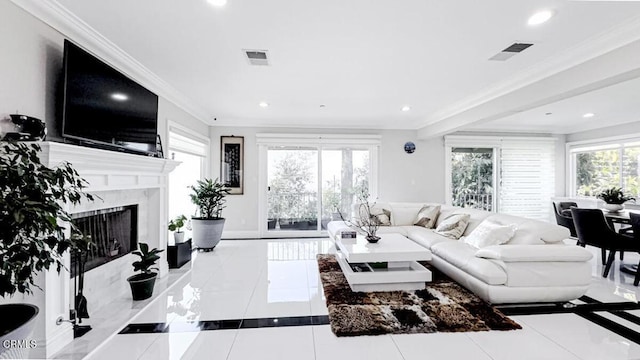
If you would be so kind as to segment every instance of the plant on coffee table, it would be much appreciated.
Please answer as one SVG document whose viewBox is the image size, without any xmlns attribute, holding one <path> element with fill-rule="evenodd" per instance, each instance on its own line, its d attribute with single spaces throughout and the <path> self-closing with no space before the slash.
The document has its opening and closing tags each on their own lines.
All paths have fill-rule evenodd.
<svg viewBox="0 0 640 360">
<path fill-rule="evenodd" d="M 350 220 L 345 219 L 339 208 L 337 210 L 343 222 L 358 232 L 364 235 L 366 240 L 371 243 L 376 243 L 381 239 L 376 234 L 381 224 L 377 216 L 372 213 L 372 209 L 375 205 L 375 203 L 369 203 L 369 193 L 364 189 L 357 194 L 357 200 L 359 204 L 358 212 L 357 216 Z"/>
</svg>

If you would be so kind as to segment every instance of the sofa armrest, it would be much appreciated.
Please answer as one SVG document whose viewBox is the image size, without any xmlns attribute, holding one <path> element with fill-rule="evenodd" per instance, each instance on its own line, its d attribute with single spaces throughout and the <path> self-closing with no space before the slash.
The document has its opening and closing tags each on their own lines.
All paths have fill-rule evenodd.
<svg viewBox="0 0 640 360">
<path fill-rule="evenodd" d="M 579 246 L 563 245 L 495 245 L 479 249 L 475 254 L 476 257 L 498 260 L 505 262 L 585 262 L 590 260 L 593 256 L 591 252 Z"/>
</svg>

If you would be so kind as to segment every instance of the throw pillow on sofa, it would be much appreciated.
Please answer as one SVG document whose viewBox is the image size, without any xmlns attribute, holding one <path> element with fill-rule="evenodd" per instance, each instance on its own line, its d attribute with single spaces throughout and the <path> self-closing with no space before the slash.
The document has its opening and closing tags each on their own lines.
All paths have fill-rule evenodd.
<svg viewBox="0 0 640 360">
<path fill-rule="evenodd" d="M 470 219 L 470 214 L 451 214 L 440 223 L 435 230 L 435 232 L 446 237 L 458 240 L 461 237 L 469 223 Z"/>
<path fill-rule="evenodd" d="M 512 224 L 504 225 L 488 220 L 484 220 L 470 234 L 463 239 L 464 242 L 478 249 L 488 246 L 495 245 L 500 245 L 506 243 L 514 236 L 517 229 L 516 225 Z"/>
<path fill-rule="evenodd" d="M 423 227 L 428 228 L 434 228 L 438 216 L 440 212 L 441 206 L 439 205 L 424 205 L 418 213 L 416 221 L 415 220 L 414 225 Z"/>
<path fill-rule="evenodd" d="M 371 211 L 373 219 L 381 226 L 391 226 L 391 213 L 389 210 L 383 209 L 372 209 Z"/>
<path fill-rule="evenodd" d="M 380 226 L 391 226 L 391 222 L 390 220 L 391 216 L 391 212 L 388 210 L 378 206 L 374 203 L 375 204 L 369 204 L 370 209 L 371 221 L 376 224 Z M 359 215 L 360 219 L 355 219 L 357 223 L 357 220 L 363 221 L 367 216 L 367 209 L 363 206 L 359 206 Z"/>
</svg>

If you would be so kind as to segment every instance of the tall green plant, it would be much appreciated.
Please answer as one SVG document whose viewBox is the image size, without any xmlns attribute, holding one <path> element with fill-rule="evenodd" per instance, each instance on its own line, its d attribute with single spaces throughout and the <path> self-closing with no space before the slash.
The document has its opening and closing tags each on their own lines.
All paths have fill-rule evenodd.
<svg viewBox="0 0 640 360">
<path fill-rule="evenodd" d="M 84 199 L 93 201 L 92 195 L 83 192 L 88 184 L 69 163 L 63 163 L 57 167 L 50 168 L 43 164 L 39 158 L 40 146 L 34 143 L 3 142 L 0 148 L 0 296 L 4 297 L 17 293 L 32 293 L 32 287 L 38 287 L 35 283 L 35 277 L 38 272 L 50 269 L 51 265 L 55 265 L 58 272 L 63 268 L 62 256 L 68 249 L 76 246 L 76 238 L 69 238 L 67 228 L 72 226 L 70 215 L 64 208 L 65 204 L 77 205 Z"/>
<path fill-rule="evenodd" d="M 204 180 L 198 180 L 195 186 L 189 186 L 192 191 L 190 195 L 192 202 L 197 206 L 199 217 L 207 219 L 217 219 L 221 218 L 221 212 L 225 207 L 224 205 L 226 201 L 225 197 L 231 190 L 217 180 L 206 179 Z"/>
</svg>

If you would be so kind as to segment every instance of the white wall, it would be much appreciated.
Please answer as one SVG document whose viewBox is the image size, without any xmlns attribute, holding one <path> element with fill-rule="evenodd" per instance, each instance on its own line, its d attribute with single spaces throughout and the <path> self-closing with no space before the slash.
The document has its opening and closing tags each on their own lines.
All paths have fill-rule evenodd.
<svg viewBox="0 0 640 360">
<path fill-rule="evenodd" d="M 62 72 L 64 35 L 35 18 L 9 1 L 0 1 L 0 44 L 2 44 L 2 56 L 0 56 L 0 116 L 16 112 L 41 119 L 46 122 L 50 140 L 59 139 L 57 128 L 59 90 Z M 159 98 L 159 130 L 166 147 L 167 135 L 166 131 L 168 119 L 204 134 L 208 132 L 208 127 L 167 100 Z M 33 296 L 18 295 L 9 299 L 0 298 L 0 304 L 11 302 L 29 302 L 40 306 L 40 313 L 33 338 L 41 342 L 53 340 L 46 338 L 44 317 L 47 313 L 44 294 L 36 288 Z M 49 348 L 46 353 L 40 342 L 38 348 L 29 353 L 29 357 L 42 357 L 51 355 Z M 42 283 L 43 276 L 39 276 L 38 282 Z M 45 289 L 49 291 L 59 291 L 60 289 Z"/>
<path fill-rule="evenodd" d="M 326 129 L 223 127 L 212 126 L 210 130 L 212 155 L 212 177 L 220 177 L 220 136 L 245 136 L 244 167 L 245 174 L 244 195 L 230 195 L 227 199 L 227 207 L 222 214 L 226 219 L 225 231 L 251 231 L 255 232 L 259 231 L 258 210 L 259 201 L 258 196 L 258 147 L 256 143 L 256 133 L 350 134 L 376 134 L 382 136 L 379 157 L 379 200 L 384 201 L 425 201 L 444 202 L 444 148 L 442 139 L 417 140 L 415 131 L 403 130 L 336 130 Z M 407 140 L 416 143 L 416 152 L 408 155 L 404 151 L 404 144 Z"/>
<path fill-rule="evenodd" d="M 573 133 L 566 136 L 566 142 L 570 142 L 591 140 L 595 140 L 610 137 L 629 135 L 640 134 L 640 121 L 630 123 L 613 126 L 592 130 Z M 606 123 L 606 119 L 602 121 Z"/>
</svg>

